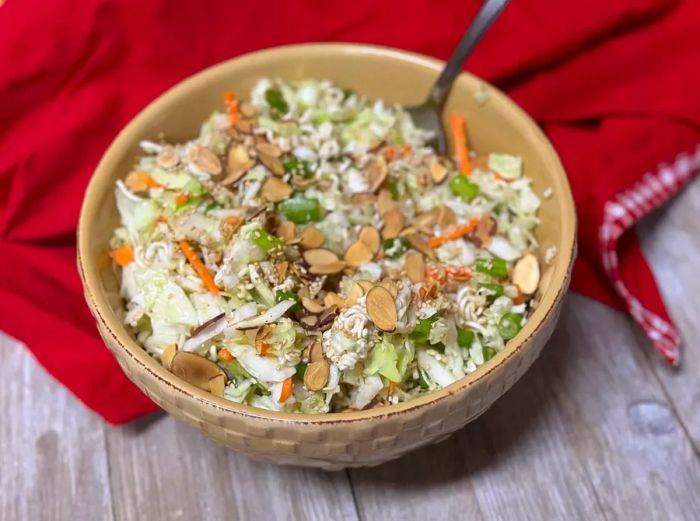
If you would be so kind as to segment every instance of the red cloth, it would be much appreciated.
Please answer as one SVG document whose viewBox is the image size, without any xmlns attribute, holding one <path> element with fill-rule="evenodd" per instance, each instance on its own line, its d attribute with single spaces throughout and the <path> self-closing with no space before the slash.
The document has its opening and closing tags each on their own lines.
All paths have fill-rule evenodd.
<svg viewBox="0 0 700 521">
<path fill-rule="evenodd" d="M 0 312 L 0 328 L 24 341 L 44 367 L 109 422 L 120 423 L 157 408 L 128 381 L 99 339 L 84 302 L 75 266 L 74 234 L 82 193 L 97 161 L 119 129 L 152 99 L 181 79 L 219 61 L 259 48 L 304 41 L 354 41 L 388 45 L 446 58 L 480 4 L 477 0 L 432 2 L 428 0 L 331 2 L 318 0 L 254 2 L 181 2 L 123 0 L 70 2 L 66 1 L 8 0 L 0 9 Z M 647 312 L 648 324 L 665 325 L 664 335 L 673 329 L 634 233 L 627 233 L 619 246 L 616 239 L 650 204 L 628 208 L 618 194 L 636 186 L 647 172 L 670 181 L 656 203 L 679 187 L 700 164 L 700 154 L 677 157 L 700 142 L 700 39 L 700 4 L 693 0 L 638 0 L 634 2 L 521 0 L 511 3 L 467 64 L 468 69 L 502 87 L 542 124 L 561 156 L 574 188 L 580 222 L 580 256 L 575 268 L 573 288 L 611 305 L 629 309 L 637 320 Z M 666 340 L 665 357 L 674 363 L 678 341 Z M 608 276 L 622 275 L 613 285 Z"/>
</svg>

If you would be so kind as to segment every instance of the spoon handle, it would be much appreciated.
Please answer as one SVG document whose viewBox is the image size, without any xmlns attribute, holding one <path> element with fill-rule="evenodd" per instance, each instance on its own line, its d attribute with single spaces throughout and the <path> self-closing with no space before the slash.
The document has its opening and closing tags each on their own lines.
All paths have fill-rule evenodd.
<svg viewBox="0 0 700 521">
<path fill-rule="evenodd" d="M 510 0 L 486 0 L 463 36 L 430 92 L 430 100 L 438 107 L 442 109 L 453 82 L 462 69 L 463 64 L 474 48 Z"/>
</svg>

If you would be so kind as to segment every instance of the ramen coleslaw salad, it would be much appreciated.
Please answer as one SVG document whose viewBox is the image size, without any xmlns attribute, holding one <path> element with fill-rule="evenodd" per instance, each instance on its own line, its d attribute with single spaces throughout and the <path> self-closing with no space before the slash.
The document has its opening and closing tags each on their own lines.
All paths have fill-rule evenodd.
<svg viewBox="0 0 700 521">
<path fill-rule="evenodd" d="M 404 402 L 457 381 L 496 355 L 521 329 L 536 304 L 540 272 L 538 245 L 534 235 L 540 203 L 523 171 L 522 158 L 505 153 L 476 154 L 468 148 L 464 117 L 455 114 L 449 118 L 456 159 L 441 157 L 429 145 L 431 133 L 416 127 L 402 107 L 368 99 L 326 81 L 281 82 L 262 78 L 245 101 L 225 92 L 222 108 L 205 121 L 197 138 L 181 144 L 142 141 L 143 155 L 125 179 L 117 181 L 115 195 L 121 221 L 111 240 L 112 258 L 120 274 L 125 320 L 139 344 L 170 371 L 197 387 L 231 401 L 275 411 L 321 413 L 357 410 Z"/>
</svg>

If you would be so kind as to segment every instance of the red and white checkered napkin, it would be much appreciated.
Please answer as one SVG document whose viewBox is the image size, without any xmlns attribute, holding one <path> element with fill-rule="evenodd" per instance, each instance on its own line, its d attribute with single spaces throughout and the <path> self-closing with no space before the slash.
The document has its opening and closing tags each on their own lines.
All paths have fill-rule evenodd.
<svg viewBox="0 0 700 521">
<path fill-rule="evenodd" d="M 658 351 L 670 365 L 677 365 L 679 361 L 680 335 L 675 325 L 645 307 L 635 295 L 635 288 L 625 284 L 621 275 L 617 250 L 618 241 L 622 234 L 645 216 L 663 204 L 682 189 L 700 169 L 700 143 L 693 152 L 679 154 L 673 163 L 660 165 L 655 172 L 648 172 L 633 187 L 618 194 L 605 204 L 603 222 L 599 230 L 599 244 L 603 265 L 616 291 L 624 301 L 627 311 L 640 326 Z"/>
</svg>

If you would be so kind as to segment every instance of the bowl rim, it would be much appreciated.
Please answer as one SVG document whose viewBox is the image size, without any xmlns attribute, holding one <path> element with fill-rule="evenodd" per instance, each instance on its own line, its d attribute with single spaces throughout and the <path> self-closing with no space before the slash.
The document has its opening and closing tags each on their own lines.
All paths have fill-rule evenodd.
<svg viewBox="0 0 700 521">
<path fill-rule="evenodd" d="M 412 52 L 383 46 L 360 43 L 340 43 L 330 42 L 283 45 L 240 55 L 211 66 L 179 82 L 160 95 L 134 116 L 113 140 L 95 168 L 87 186 L 80 212 L 77 230 L 77 259 L 78 269 L 85 291 L 85 298 L 104 334 L 109 334 L 117 345 L 139 368 L 175 391 L 223 413 L 291 424 L 330 424 L 363 421 L 399 415 L 414 411 L 459 394 L 485 380 L 492 373 L 500 369 L 539 332 L 551 313 L 555 312 L 568 286 L 576 250 L 576 217 L 574 201 L 565 171 L 557 154 L 549 140 L 528 114 L 499 89 L 482 79 L 463 71 L 459 77 L 487 85 L 493 98 L 498 98 L 505 112 L 525 130 L 534 134 L 541 143 L 545 162 L 554 173 L 553 189 L 561 209 L 563 233 L 563 242 L 557 244 L 557 254 L 552 265 L 552 278 L 537 307 L 524 327 L 502 350 L 478 369 L 444 388 L 433 391 L 407 402 L 365 410 L 322 414 L 296 413 L 272 411 L 234 402 L 212 395 L 182 380 L 166 369 L 131 338 L 126 329 L 109 305 L 103 292 L 96 288 L 100 287 L 99 269 L 96 262 L 85 262 L 89 257 L 89 231 L 92 225 L 92 217 L 99 212 L 98 202 L 100 193 L 109 188 L 112 184 L 104 184 L 101 191 L 97 181 L 109 173 L 112 158 L 136 140 L 142 122 L 156 115 L 173 99 L 186 97 L 189 91 L 217 76 L 226 74 L 229 68 L 279 55 L 292 57 L 300 52 L 309 55 L 347 54 L 378 57 L 392 61 L 403 61 L 439 73 L 445 61 Z"/>
</svg>

